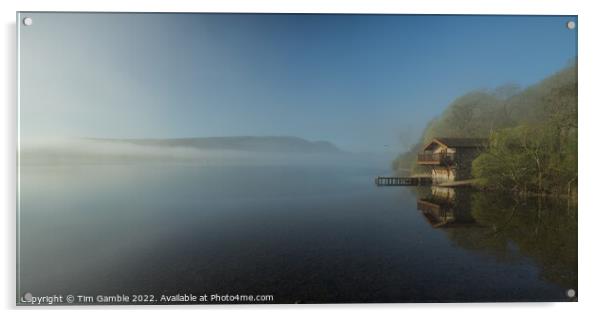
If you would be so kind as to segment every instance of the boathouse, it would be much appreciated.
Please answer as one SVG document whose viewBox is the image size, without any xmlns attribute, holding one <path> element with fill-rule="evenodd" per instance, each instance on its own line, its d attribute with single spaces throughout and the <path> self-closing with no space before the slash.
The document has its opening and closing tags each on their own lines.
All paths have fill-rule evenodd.
<svg viewBox="0 0 602 318">
<path fill-rule="evenodd" d="M 472 162 L 486 146 L 488 140 L 477 138 L 434 138 L 432 141 L 425 145 L 421 153 L 418 153 L 417 164 L 428 167 L 431 172 L 433 184 L 442 184 L 452 182 L 456 182 L 471 179 Z"/>
</svg>

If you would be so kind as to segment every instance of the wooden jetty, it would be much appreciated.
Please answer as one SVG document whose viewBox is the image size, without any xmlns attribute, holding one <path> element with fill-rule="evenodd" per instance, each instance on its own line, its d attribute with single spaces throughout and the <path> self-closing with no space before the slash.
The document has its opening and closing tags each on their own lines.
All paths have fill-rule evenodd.
<svg viewBox="0 0 602 318">
<path fill-rule="evenodd" d="M 389 177 L 379 176 L 375 178 L 375 184 L 378 186 L 411 186 L 430 185 L 432 182 L 432 178 L 429 176 L 420 176 L 398 177 Z"/>
</svg>

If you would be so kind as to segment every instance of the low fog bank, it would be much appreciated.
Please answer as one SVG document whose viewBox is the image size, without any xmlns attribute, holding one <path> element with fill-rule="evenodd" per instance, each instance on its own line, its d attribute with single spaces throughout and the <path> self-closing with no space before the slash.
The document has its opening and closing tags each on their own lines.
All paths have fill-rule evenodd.
<svg viewBox="0 0 602 318">
<path fill-rule="evenodd" d="M 155 139 L 91 139 L 91 140 L 143 146 L 174 147 L 182 147 L 203 150 L 231 150 L 257 152 L 282 153 L 336 153 L 342 151 L 332 143 L 325 141 L 309 141 L 301 138 L 289 136 L 230 136 L 228 137 L 210 137 Z"/>
<path fill-rule="evenodd" d="M 221 149 L 201 149 L 191 146 L 187 146 L 149 142 L 130 142 L 122 140 L 82 139 L 53 139 L 51 140 L 31 140 L 21 143 L 19 152 L 20 164 L 25 165 L 64 165 L 87 164 L 122 164 L 175 163 L 213 166 L 236 165 L 327 165 L 350 166 L 360 165 L 365 166 L 385 166 L 395 154 L 352 153 L 340 151 L 331 151 L 319 152 L 309 149 L 305 151 L 260 151 Z"/>
</svg>

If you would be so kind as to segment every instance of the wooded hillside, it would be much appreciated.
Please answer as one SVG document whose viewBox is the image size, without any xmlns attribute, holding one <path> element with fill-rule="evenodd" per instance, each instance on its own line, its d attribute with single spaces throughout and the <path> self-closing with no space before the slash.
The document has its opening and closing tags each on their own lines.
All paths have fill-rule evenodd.
<svg viewBox="0 0 602 318">
<path fill-rule="evenodd" d="M 513 85 L 507 85 L 491 91 L 474 91 L 458 98 L 437 118 L 431 121 L 424 130 L 420 141 L 408 152 L 400 154 L 393 163 L 393 169 L 400 170 L 410 168 L 417 173 L 422 168 L 415 165 L 416 157 L 423 144 L 435 137 L 460 137 L 469 138 L 480 137 L 489 139 L 490 147 L 473 162 L 473 175 L 483 186 L 524 193 L 528 192 L 547 193 L 574 193 L 577 181 L 577 64 L 573 64 L 538 83 L 523 90 Z"/>
</svg>

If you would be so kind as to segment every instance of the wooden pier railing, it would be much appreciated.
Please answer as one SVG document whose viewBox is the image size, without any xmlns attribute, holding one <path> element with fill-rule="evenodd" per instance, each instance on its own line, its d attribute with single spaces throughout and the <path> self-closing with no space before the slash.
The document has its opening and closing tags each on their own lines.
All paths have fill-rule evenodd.
<svg viewBox="0 0 602 318">
<path fill-rule="evenodd" d="M 375 178 L 375 184 L 378 186 L 409 186 L 430 185 L 432 182 L 431 177 L 421 177 L 423 176 L 417 177 L 387 177 L 379 176 Z"/>
</svg>

